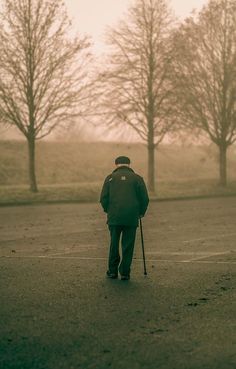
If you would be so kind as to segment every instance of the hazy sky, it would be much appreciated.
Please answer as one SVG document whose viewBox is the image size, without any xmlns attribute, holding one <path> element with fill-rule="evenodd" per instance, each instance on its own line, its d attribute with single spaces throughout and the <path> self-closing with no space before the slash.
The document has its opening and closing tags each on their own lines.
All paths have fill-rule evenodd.
<svg viewBox="0 0 236 369">
<path fill-rule="evenodd" d="M 95 50 L 99 52 L 103 50 L 103 35 L 106 26 L 115 24 L 129 6 L 131 0 L 65 0 L 66 6 L 67 4 L 69 14 L 77 30 L 82 33 L 87 33 L 91 35 L 95 44 Z M 208 0 L 171 0 L 170 2 L 176 15 L 182 18 L 188 15 L 193 8 L 199 9 Z"/>
</svg>

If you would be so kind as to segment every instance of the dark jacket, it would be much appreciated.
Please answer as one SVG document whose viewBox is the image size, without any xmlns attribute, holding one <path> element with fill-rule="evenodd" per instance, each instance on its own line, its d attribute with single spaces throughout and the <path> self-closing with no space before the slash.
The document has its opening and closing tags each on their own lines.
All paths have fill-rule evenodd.
<svg viewBox="0 0 236 369">
<path fill-rule="evenodd" d="M 108 225 L 121 225 L 138 227 L 139 216 L 144 216 L 147 209 L 149 201 L 147 190 L 143 178 L 135 173 L 132 169 L 126 166 L 121 166 L 116 169 L 105 179 L 101 193 L 100 200 L 102 206 L 107 215 L 107 221 Z"/>
</svg>

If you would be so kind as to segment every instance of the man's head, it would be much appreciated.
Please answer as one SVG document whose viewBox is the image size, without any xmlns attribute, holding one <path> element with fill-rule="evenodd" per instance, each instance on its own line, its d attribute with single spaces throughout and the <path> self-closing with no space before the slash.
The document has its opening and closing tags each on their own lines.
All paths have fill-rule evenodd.
<svg viewBox="0 0 236 369">
<path fill-rule="evenodd" d="M 123 166 L 121 165 L 129 166 L 130 164 L 130 159 L 128 157 L 124 156 L 120 156 L 116 158 L 115 161 L 115 165 L 118 166 Z"/>
</svg>

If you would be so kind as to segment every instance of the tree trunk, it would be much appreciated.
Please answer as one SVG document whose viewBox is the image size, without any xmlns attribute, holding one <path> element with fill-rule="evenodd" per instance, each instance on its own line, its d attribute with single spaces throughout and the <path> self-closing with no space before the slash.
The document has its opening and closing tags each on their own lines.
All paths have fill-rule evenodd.
<svg viewBox="0 0 236 369">
<path fill-rule="evenodd" d="M 38 192 L 37 184 L 36 180 L 35 169 L 35 140 L 34 135 L 33 137 L 29 137 L 27 138 L 28 142 L 28 146 L 29 164 L 29 172 L 30 190 L 32 192 Z"/>
<path fill-rule="evenodd" d="M 225 144 L 221 144 L 219 147 L 219 154 L 220 158 L 219 163 L 220 185 L 225 187 L 227 184 L 227 147 Z"/>
<path fill-rule="evenodd" d="M 155 148 L 154 144 L 148 144 L 148 188 L 150 192 L 155 193 Z"/>
</svg>

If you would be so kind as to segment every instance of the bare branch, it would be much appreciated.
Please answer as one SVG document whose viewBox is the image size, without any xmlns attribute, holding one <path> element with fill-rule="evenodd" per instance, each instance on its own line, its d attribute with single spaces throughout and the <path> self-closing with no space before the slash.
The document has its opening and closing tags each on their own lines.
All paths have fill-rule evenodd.
<svg viewBox="0 0 236 369">
<path fill-rule="evenodd" d="M 88 105 L 90 84 L 88 77 L 88 68 L 90 57 L 88 50 L 90 41 L 86 38 L 68 39 L 67 35 L 69 31 L 70 24 L 62 1 L 30 0 L 5 0 L 1 18 L 0 40 L 1 44 L 0 67 L 0 107 L 2 120 L 6 123 L 16 125 L 26 137 L 33 132 L 35 139 L 49 134 L 53 129 L 71 116 L 84 114 Z"/>
</svg>

